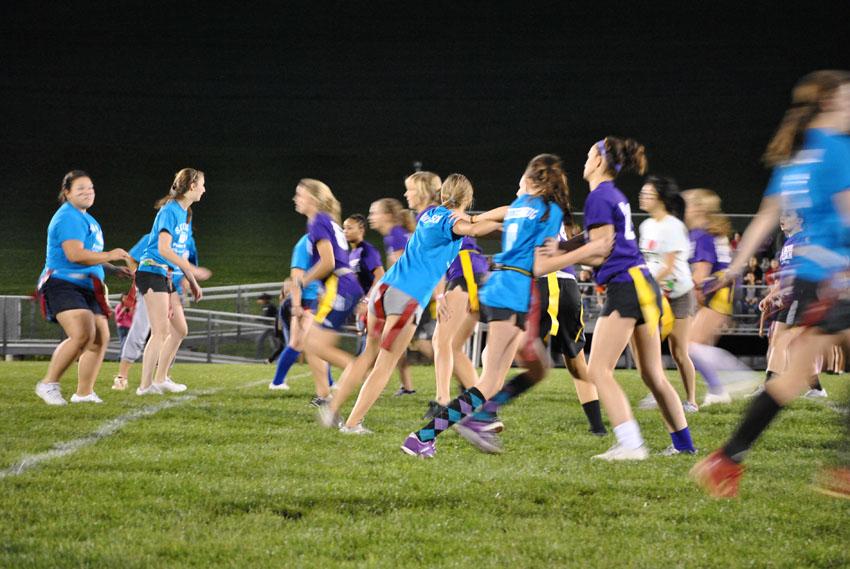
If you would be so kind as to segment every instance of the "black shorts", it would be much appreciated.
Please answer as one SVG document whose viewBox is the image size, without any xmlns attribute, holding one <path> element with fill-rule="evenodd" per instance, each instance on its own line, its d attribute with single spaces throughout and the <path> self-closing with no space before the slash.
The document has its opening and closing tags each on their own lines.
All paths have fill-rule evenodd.
<svg viewBox="0 0 850 569">
<path fill-rule="evenodd" d="M 135 275 L 135 283 L 139 293 L 143 295 L 150 290 L 156 293 L 171 293 L 176 291 L 171 280 L 164 276 L 148 271 L 137 271 Z"/>
<path fill-rule="evenodd" d="M 469 292 L 466 278 L 462 276 L 447 282 L 445 288 L 446 292 L 453 290 L 455 288 L 460 287 L 465 292 Z M 474 276 L 474 281 L 479 288 L 480 289 L 486 279 L 487 274 L 477 273 Z"/>
<path fill-rule="evenodd" d="M 482 304 L 480 306 L 479 321 L 485 323 L 501 321 L 509 321 L 514 316 L 516 316 L 515 325 L 521 329 L 525 329 L 528 313 L 515 311 L 507 308 L 492 307 Z"/>
<path fill-rule="evenodd" d="M 818 293 L 821 286 L 817 283 L 797 278 L 794 282 L 792 295 L 794 300 L 788 308 L 786 322 L 793 322 L 794 325 L 812 327 L 816 327 L 829 334 L 834 334 L 850 328 L 850 300 L 821 300 Z"/>
<path fill-rule="evenodd" d="M 431 312 L 431 306 L 430 304 L 421 310 L 414 335 L 414 339 L 425 340 L 429 340 L 433 337 L 437 323 Z"/>
<path fill-rule="evenodd" d="M 634 318 L 636 321 L 636 326 L 644 324 L 645 322 L 638 298 L 635 284 L 631 281 L 626 282 L 613 282 L 608 284 L 606 288 L 606 301 L 599 316 L 610 316 L 614 311 L 624 318 Z M 662 296 L 660 290 L 655 280 L 650 277 L 646 277 L 646 281 L 652 288 L 655 294 L 659 309 L 659 313 L 663 313 Z"/>
<path fill-rule="evenodd" d="M 97 301 L 94 291 L 59 278 L 51 277 L 41 286 L 40 293 L 44 296 L 47 319 L 55 322 L 55 316 L 64 311 L 78 309 L 88 310 L 97 315 L 103 315 L 103 311 Z"/>
<path fill-rule="evenodd" d="M 551 280 L 547 277 L 536 278 L 540 301 L 540 320 L 539 335 L 544 344 L 550 343 L 553 351 L 575 359 L 582 351 L 586 342 L 584 331 L 583 310 L 581 295 L 575 279 L 565 278 L 557 278 L 553 279 L 557 284 L 557 290 L 550 290 Z M 556 329 L 553 334 L 553 316 Z M 552 306 L 552 301 L 557 302 Z"/>
</svg>

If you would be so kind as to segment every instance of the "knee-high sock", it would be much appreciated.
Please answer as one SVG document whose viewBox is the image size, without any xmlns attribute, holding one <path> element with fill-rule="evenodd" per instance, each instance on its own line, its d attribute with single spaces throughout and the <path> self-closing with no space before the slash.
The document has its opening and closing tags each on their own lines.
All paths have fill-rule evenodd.
<svg viewBox="0 0 850 569">
<path fill-rule="evenodd" d="M 453 425 L 472 413 L 477 408 L 481 406 L 485 400 L 482 393 L 475 387 L 464 391 L 460 396 L 453 400 L 444 408 L 440 412 L 436 417 L 423 428 L 416 432 L 418 439 L 423 442 L 435 439 L 440 433 L 448 429 Z"/>
<path fill-rule="evenodd" d="M 752 445 L 768 426 L 782 408 L 771 396 L 766 390 L 756 396 L 753 400 L 737 430 L 723 448 L 724 453 L 735 462 L 742 462 L 746 454 Z"/>
<path fill-rule="evenodd" d="M 284 383 L 287 374 L 292 365 L 297 361 L 297 359 L 301 352 L 289 347 L 287 347 L 281 355 L 278 360 L 273 382 L 276 386 Z"/>
<path fill-rule="evenodd" d="M 327 373 L 328 385 L 332 387 L 334 383 L 332 375 L 331 365 L 329 363 L 327 366 Z"/>
<path fill-rule="evenodd" d="M 598 399 L 582 404 L 582 407 L 588 420 L 590 426 L 590 430 L 594 433 L 607 433 L 607 430 L 603 423 L 600 405 L 600 401 Z"/>
<path fill-rule="evenodd" d="M 523 373 L 518 375 L 505 384 L 501 390 L 488 400 L 484 404 L 480 409 L 473 414 L 473 419 L 480 421 L 491 421 L 495 419 L 500 408 L 526 391 L 536 383 L 530 380 L 527 373 Z"/>
</svg>

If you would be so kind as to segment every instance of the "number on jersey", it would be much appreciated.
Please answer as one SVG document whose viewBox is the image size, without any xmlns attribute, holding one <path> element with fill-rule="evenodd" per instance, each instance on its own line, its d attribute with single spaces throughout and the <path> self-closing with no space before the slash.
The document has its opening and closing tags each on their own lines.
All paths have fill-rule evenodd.
<svg viewBox="0 0 850 569">
<path fill-rule="evenodd" d="M 624 236 L 626 240 L 635 240 L 636 236 L 633 225 L 630 204 L 626 202 L 619 202 L 618 206 L 624 217 Z"/>
</svg>

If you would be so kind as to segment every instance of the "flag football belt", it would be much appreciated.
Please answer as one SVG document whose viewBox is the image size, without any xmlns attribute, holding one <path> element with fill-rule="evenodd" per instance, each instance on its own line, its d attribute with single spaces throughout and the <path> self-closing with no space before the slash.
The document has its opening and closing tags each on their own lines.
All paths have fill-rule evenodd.
<svg viewBox="0 0 850 569">
<path fill-rule="evenodd" d="M 411 299 L 406 304 L 399 318 L 393 326 L 385 335 L 381 343 L 381 347 L 386 350 L 390 351 L 395 340 L 399 334 L 418 308 L 418 303 Z M 380 337 L 383 333 L 386 322 L 386 315 L 384 305 L 384 296 L 386 292 L 390 287 L 386 284 L 380 284 L 378 290 L 374 305 L 376 317 L 375 324 L 370 332 L 376 337 Z"/>
</svg>

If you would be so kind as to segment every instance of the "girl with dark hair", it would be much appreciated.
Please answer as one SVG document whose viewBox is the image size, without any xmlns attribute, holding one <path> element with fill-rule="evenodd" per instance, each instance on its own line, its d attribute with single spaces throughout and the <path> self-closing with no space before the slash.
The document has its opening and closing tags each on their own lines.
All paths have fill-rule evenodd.
<svg viewBox="0 0 850 569">
<path fill-rule="evenodd" d="M 601 402 L 613 427 L 617 442 L 606 452 L 593 458 L 611 461 L 647 459 L 648 451 L 625 394 L 614 377 L 615 364 L 631 339 L 642 379 L 655 397 L 672 442 L 663 454 L 695 453 L 680 397 L 666 378 L 661 359 L 661 332 L 658 326 L 665 316 L 661 292 L 645 263 L 639 249 L 631 218 L 631 210 L 627 199 L 615 185 L 614 180 L 624 170 L 644 175 L 647 165 L 644 147 L 632 139 L 622 139 L 610 136 L 592 144 L 582 173 L 591 188 L 584 209 L 586 236 L 591 241 L 614 237 L 614 248 L 595 272 L 595 282 L 607 287 L 607 298 L 595 328 L 588 366 L 590 375 L 596 383 Z"/>
<path fill-rule="evenodd" d="M 116 248 L 105 253 L 103 232 L 98 222 L 87 211 L 94 204 L 95 192 L 93 183 L 86 171 L 74 170 L 64 176 L 58 197 L 61 204 L 48 225 L 46 262 L 38 283 L 38 293 L 45 317 L 52 322 L 58 322 L 67 336 L 54 350 L 45 376 L 36 386 L 35 393 L 49 405 L 64 405 L 68 403 L 61 395 L 60 381 L 66 370 L 79 358 L 77 390 L 71 398 L 71 403 L 102 402 L 93 390 L 107 347 L 110 335 L 108 321 L 110 312 L 104 283 L 105 270 L 130 275 L 129 270 L 115 267 L 110 263 L 120 261 L 131 262 L 126 250 Z"/>
<path fill-rule="evenodd" d="M 850 327 L 850 303 L 847 299 L 847 287 L 850 217 L 850 123 L 850 74 L 844 71 L 817 71 L 802 78 L 793 89 L 791 105 L 765 154 L 765 162 L 775 168 L 757 215 L 746 230 L 723 284 L 739 276 L 747 260 L 775 229 L 781 211 L 794 209 L 805 219 L 813 221 L 802 228 L 807 244 L 795 248 L 791 264 L 794 271 L 793 297 L 797 304 L 794 324 L 804 329 L 792 342 L 786 367 L 766 384 L 764 391 L 753 398 L 738 427 L 726 444 L 696 465 L 690 473 L 708 493 L 716 497 L 736 497 L 744 469 L 741 464 L 752 446 L 783 408 L 811 387 L 813 362 Z M 818 487 L 823 493 L 850 499 L 850 433 L 849 429 L 839 458 L 844 464 L 824 472 Z"/>
<path fill-rule="evenodd" d="M 503 219 L 502 252 L 495 257 L 494 270 L 482 289 L 480 299 L 480 319 L 488 324 L 488 344 L 479 381 L 451 402 L 426 426 L 408 436 L 401 448 L 406 454 L 423 458 L 432 458 L 436 451 L 436 437 L 455 424 L 462 436 L 484 452 L 501 452 L 496 433 L 502 429 L 497 410 L 545 378 L 549 363 L 536 329 L 537 315 L 528 316 L 532 305 L 533 276 L 550 273 L 566 265 L 581 262 L 592 263 L 603 258 L 609 244 L 600 240 L 572 252 L 548 257 L 539 249 L 548 238 L 556 239 L 562 225 L 565 208 L 569 207 L 567 182 L 560 159 L 555 155 L 544 154 L 533 158 L 520 179 L 517 197 L 510 206 L 488 212 L 475 220 Z M 523 338 L 526 321 L 531 322 L 520 356 L 528 369 L 505 384 L 504 381 Z"/>
<path fill-rule="evenodd" d="M 369 300 L 368 325 L 369 332 L 366 348 L 351 367 L 342 374 L 336 395 L 331 405 L 320 410 L 320 423 L 326 427 L 340 426 L 341 432 L 348 434 L 367 434 L 371 432 L 362 425 L 364 417 L 384 389 L 393 369 L 409 344 L 416 328 L 416 319 L 428 304 L 434 289 L 442 278 L 451 262 L 458 254 L 463 236 L 488 234 L 498 229 L 498 224 L 494 222 L 469 223 L 455 219 L 446 205 L 426 207 L 420 214 L 416 229 L 402 255 L 372 290 Z M 472 200 L 473 188 L 468 179 L 460 174 L 451 174 L 443 184 L 441 194 L 443 204 L 457 204 L 458 210 L 463 211 Z M 342 405 L 360 383 L 373 361 L 374 366 L 363 384 L 354 407 L 344 425 L 340 425 L 339 411 Z"/>
<path fill-rule="evenodd" d="M 349 255 L 350 266 L 355 273 L 362 288 L 366 294 L 366 299 L 374 284 L 385 274 L 380 254 L 378 250 L 368 242 L 364 240 L 366 228 L 366 218 L 361 214 L 353 214 L 344 221 L 343 230 L 350 248 Z M 360 333 L 365 332 L 366 316 L 366 303 L 361 300 L 356 311 L 356 324 Z M 365 337 L 361 335 L 358 339 L 358 347 L 357 351 L 358 356 L 365 347 Z"/>
<path fill-rule="evenodd" d="M 187 387 L 168 378 L 168 370 L 183 339 L 188 332 L 181 299 L 173 282 L 173 274 L 178 271 L 184 274 L 195 302 L 202 300 L 202 292 L 196 277 L 196 269 L 189 261 L 189 245 L 192 240 L 191 205 L 201 199 L 205 192 L 205 176 L 202 171 L 185 167 L 176 174 L 169 193 L 156 203 L 155 208 L 159 210 L 156 216 L 137 270 L 135 282 L 139 293 L 143 296 L 150 324 L 151 334 L 144 351 L 140 387 L 136 390 L 137 395 L 156 394 L 185 391 Z"/>
<path fill-rule="evenodd" d="M 687 226 L 681 221 L 684 214 L 684 202 L 679 193 L 678 187 L 673 179 L 651 175 L 646 180 L 639 194 L 640 209 L 651 216 L 639 225 L 639 246 L 650 272 L 669 301 L 675 321 L 667 339 L 670 352 L 682 378 L 687 399 L 683 404 L 686 412 L 696 412 L 698 408 L 696 401 L 696 371 L 688 353 L 690 328 L 695 308 L 694 284 L 688 262 L 690 247 Z M 652 393 L 639 403 L 639 408 L 648 409 L 658 406 Z"/>
</svg>

